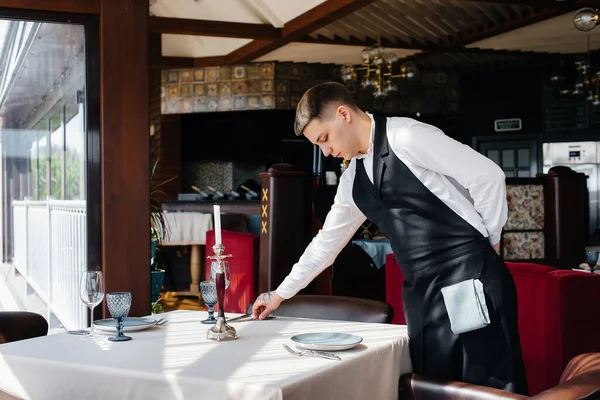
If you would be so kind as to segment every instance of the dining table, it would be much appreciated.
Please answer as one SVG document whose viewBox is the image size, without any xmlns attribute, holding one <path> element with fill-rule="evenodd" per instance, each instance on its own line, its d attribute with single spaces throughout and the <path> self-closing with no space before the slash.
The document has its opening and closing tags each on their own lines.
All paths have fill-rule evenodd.
<svg viewBox="0 0 600 400">
<path fill-rule="evenodd" d="M 267 320 L 240 319 L 229 322 L 237 331 L 237 339 L 216 341 L 207 338 L 207 331 L 212 325 L 200 323 L 207 318 L 207 312 L 180 310 L 147 317 L 165 322 L 161 325 L 152 325 L 143 330 L 125 332 L 132 340 L 121 342 L 107 341 L 112 332 L 100 332 L 96 339 L 64 332 L 0 345 L 0 399 L 3 392 L 22 399 L 141 399 L 237 399 L 251 400 L 362 399 L 398 399 L 399 375 L 411 372 L 407 327 L 403 325 L 295 318 L 278 316 Z M 311 355 L 296 355 L 286 349 L 284 344 L 294 351 L 304 351 L 297 343 L 296 334 L 321 334 L 339 333 L 354 335 L 363 339 L 351 349 L 329 352 L 339 355 L 339 360 Z M 241 315 L 225 313 L 228 320 Z"/>
</svg>

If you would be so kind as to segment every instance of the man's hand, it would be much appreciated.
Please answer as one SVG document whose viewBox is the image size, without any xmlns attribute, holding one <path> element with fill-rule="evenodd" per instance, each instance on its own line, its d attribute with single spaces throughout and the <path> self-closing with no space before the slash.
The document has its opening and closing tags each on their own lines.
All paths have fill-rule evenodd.
<svg viewBox="0 0 600 400">
<path fill-rule="evenodd" d="M 275 291 L 271 291 L 259 295 L 253 305 L 252 314 L 253 319 L 258 319 L 262 320 L 266 317 L 273 311 L 279 307 L 279 306 L 285 299 L 280 296 Z"/>
<path fill-rule="evenodd" d="M 498 242 L 498 243 L 492 246 L 494 250 L 495 250 L 498 255 L 500 254 L 500 242 Z"/>
</svg>

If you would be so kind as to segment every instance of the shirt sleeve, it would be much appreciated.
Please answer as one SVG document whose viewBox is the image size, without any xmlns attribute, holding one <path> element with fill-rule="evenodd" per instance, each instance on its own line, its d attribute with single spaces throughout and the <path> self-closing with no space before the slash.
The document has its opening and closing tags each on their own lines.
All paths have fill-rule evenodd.
<svg viewBox="0 0 600 400">
<path fill-rule="evenodd" d="M 388 135 L 390 145 L 395 154 L 403 154 L 406 159 L 414 164 L 454 179 L 469 192 L 476 210 L 481 217 L 483 224 L 488 232 L 488 239 L 492 245 L 499 243 L 502 229 L 507 220 L 508 210 L 506 196 L 505 174 L 500 167 L 491 160 L 470 147 L 447 136 L 439 128 L 417 121 L 413 123 L 400 123 L 388 122 L 388 129 L 395 129 L 392 136 Z"/>
<path fill-rule="evenodd" d="M 305 287 L 326 268 L 332 264 L 340 252 L 366 218 L 354 203 L 352 196 L 352 190 L 355 172 L 355 160 L 353 160 L 346 171 L 342 174 L 333 205 L 326 218 L 323 227 L 313 239 L 289 274 L 279 286 L 276 291 L 279 296 L 287 299 L 292 297 L 299 291 Z"/>
</svg>

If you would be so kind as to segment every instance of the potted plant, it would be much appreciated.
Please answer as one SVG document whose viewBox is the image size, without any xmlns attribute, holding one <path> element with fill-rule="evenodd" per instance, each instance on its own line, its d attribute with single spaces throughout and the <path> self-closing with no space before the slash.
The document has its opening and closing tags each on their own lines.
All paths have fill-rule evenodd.
<svg viewBox="0 0 600 400">
<path fill-rule="evenodd" d="M 158 184 L 154 184 L 154 176 L 159 160 L 156 160 L 151 171 L 150 182 L 151 191 L 150 192 L 150 207 L 151 215 L 150 222 L 151 276 L 151 291 L 152 313 L 157 313 L 162 311 L 162 307 L 159 302 L 160 300 L 160 293 L 164 280 L 165 271 L 160 267 L 157 255 L 157 251 L 167 230 L 163 211 L 161 206 L 161 202 L 165 194 L 160 188 L 176 178 L 172 178 Z"/>
</svg>

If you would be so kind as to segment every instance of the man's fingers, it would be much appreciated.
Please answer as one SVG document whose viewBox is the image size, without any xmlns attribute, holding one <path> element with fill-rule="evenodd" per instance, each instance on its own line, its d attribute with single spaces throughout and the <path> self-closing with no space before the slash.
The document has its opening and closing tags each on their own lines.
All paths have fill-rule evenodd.
<svg viewBox="0 0 600 400">
<path fill-rule="evenodd" d="M 259 315 L 262 311 L 263 308 L 264 310 L 264 306 L 260 300 L 256 300 L 254 304 L 253 303 L 252 313 L 253 319 L 257 319 Z"/>
</svg>

